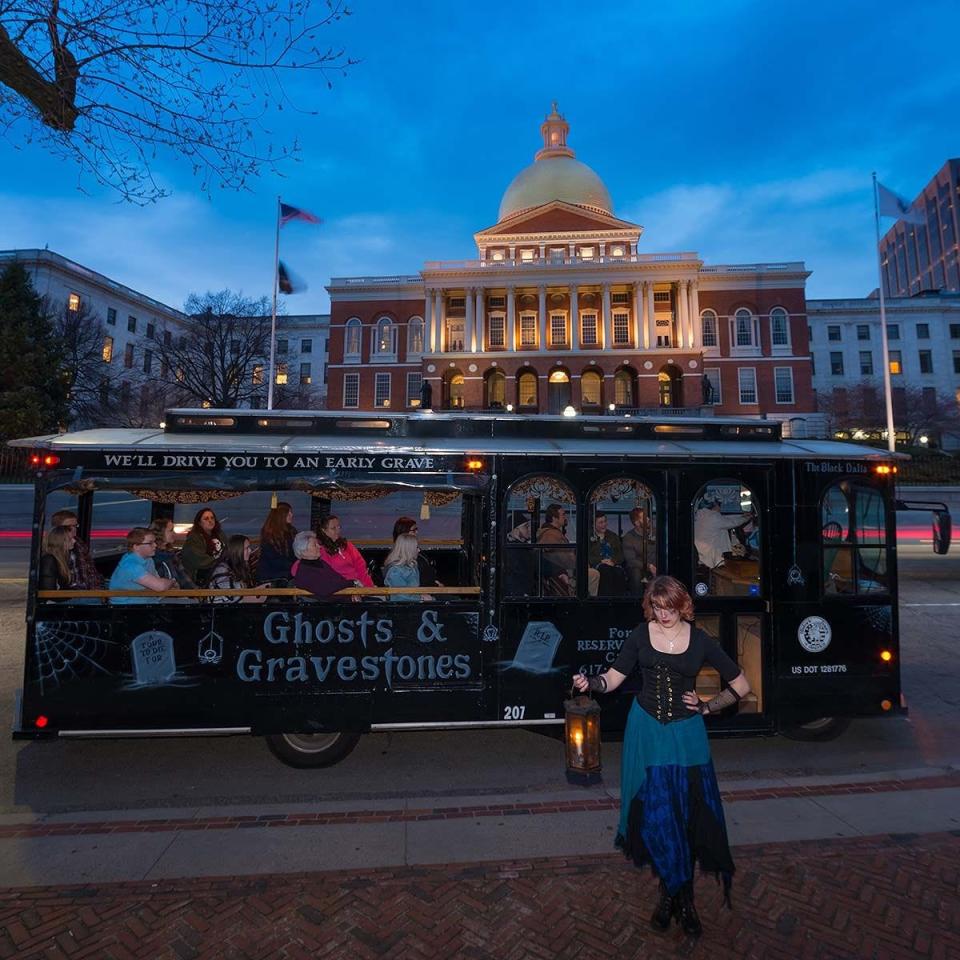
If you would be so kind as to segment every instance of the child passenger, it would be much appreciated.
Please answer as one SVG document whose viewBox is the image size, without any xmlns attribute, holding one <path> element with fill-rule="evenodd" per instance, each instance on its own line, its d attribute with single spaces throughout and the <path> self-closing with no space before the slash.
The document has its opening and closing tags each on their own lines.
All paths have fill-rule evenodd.
<svg viewBox="0 0 960 960">
<path fill-rule="evenodd" d="M 393 547 L 384 562 L 384 584 L 388 587 L 417 587 L 421 586 L 418 564 L 419 547 L 417 537 L 411 533 L 403 533 L 397 537 Z M 399 594 L 391 595 L 391 599 L 401 601 L 416 601 L 433 599 L 431 596 L 416 594 Z"/>
</svg>

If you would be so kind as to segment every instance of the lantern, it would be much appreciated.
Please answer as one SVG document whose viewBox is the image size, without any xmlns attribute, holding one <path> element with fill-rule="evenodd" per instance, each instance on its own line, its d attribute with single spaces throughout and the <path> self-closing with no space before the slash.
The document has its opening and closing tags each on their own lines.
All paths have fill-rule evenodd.
<svg viewBox="0 0 960 960">
<path fill-rule="evenodd" d="M 601 782 L 600 737 L 600 708 L 596 701 L 585 695 L 580 695 L 564 701 L 565 718 L 566 776 L 569 783 L 587 786 Z"/>
</svg>

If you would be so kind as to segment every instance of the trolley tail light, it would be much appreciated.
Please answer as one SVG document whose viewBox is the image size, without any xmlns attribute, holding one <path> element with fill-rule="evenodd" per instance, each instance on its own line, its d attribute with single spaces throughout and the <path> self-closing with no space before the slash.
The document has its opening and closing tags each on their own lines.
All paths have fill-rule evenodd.
<svg viewBox="0 0 960 960">
<path fill-rule="evenodd" d="M 892 701 L 886 699 L 882 700 L 880 705 L 882 710 L 885 712 L 887 712 L 891 710 L 893 706 Z"/>
<path fill-rule="evenodd" d="M 40 715 L 35 718 L 34 725 L 37 729 L 43 730 L 49 725 L 49 718 L 45 715 Z"/>
<path fill-rule="evenodd" d="M 896 465 L 880 464 L 873 468 L 875 473 L 879 475 L 894 475 L 898 473 L 898 468 Z"/>
<path fill-rule="evenodd" d="M 37 454 L 32 454 L 29 459 L 30 466 L 39 468 L 44 467 L 52 467 L 57 465 L 61 462 L 59 456 L 52 454 L 43 455 Z"/>
</svg>

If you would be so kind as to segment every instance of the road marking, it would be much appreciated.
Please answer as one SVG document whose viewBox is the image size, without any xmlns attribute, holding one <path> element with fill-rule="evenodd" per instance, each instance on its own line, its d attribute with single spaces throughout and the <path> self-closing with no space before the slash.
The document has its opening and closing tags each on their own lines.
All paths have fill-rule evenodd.
<svg viewBox="0 0 960 960">
<path fill-rule="evenodd" d="M 899 606 L 906 607 L 937 607 L 941 606 L 952 607 L 956 607 L 960 606 L 960 602 L 931 602 L 927 603 L 903 603 Z"/>
<path fill-rule="evenodd" d="M 0 578 L 0 583 L 27 583 L 29 579 L 25 578 Z"/>
</svg>

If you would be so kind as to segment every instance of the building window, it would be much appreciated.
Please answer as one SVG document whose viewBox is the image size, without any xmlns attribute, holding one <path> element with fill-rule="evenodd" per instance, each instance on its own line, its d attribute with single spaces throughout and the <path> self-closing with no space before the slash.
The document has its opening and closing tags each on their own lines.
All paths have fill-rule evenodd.
<svg viewBox="0 0 960 960">
<path fill-rule="evenodd" d="M 351 318 L 347 323 L 345 327 L 345 342 L 344 353 L 346 358 L 359 359 L 361 351 L 362 329 L 361 321 L 357 318 Z"/>
<path fill-rule="evenodd" d="M 422 319 L 418 317 L 413 317 L 408 324 L 408 332 L 407 351 L 408 355 L 422 355 L 424 348 L 424 323 Z"/>
<path fill-rule="evenodd" d="M 375 378 L 374 406 L 378 408 L 389 408 L 391 404 L 391 373 L 376 373 Z"/>
<path fill-rule="evenodd" d="M 276 385 L 286 385 L 288 382 L 288 365 L 285 361 L 277 364 L 275 378 Z"/>
<path fill-rule="evenodd" d="M 720 368 L 706 368 L 704 371 L 704 377 L 711 387 L 709 394 L 704 390 L 704 402 L 714 406 L 722 403 Z"/>
<path fill-rule="evenodd" d="M 671 295 L 670 291 L 654 291 L 654 303 L 670 303 L 671 299 Z"/>
<path fill-rule="evenodd" d="M 629 408 L 634 406 L 634 386 L 635 376 L 631 370 L 623 368 L 614 373 L 614 401 L 617 407 L 622 408 Z"/>
<path fill-rule="evenodd" d="M 709 347 L 718 347 L 717 319 L 716 313 L 712 310 L 704 310 L 701 315 L 701 328 L 702 346 Z"/>
<path fill-rule="evenodd" d="M 172 344 L 172 335 L 169 330 L 165 330 L 163 334 L 163 343 L 165 347 L 170 347 Z"/>
<path fill-rule="evenodd" d="M 285 338 L 278 338 L 276 342 L 276 355 L 286 355 L 289 350 L 288 340 Z"/>
<path fill-rule="evenodd" d="M 394 356 L 396 352 L 396 327 L 388 317 L 381 317 L 377 322 L 375 339 L 374 344 L 374 351 L 377 355 Z"/>
<path fill-rule="evenodd" d="M 918 353 L 920 372 L 922 374 L 931 374 L 934 372 L 933 368 L 932 351 L 928 350 L 920 350 Z"/>
<path fill-rule="evenodd" d="M 844 360 L 842 352 L 830 352 L 830 363 L 831 375 L 836 376 L 844 376 Z"/>
<path fill-rule="evenodd" d="M 301 363 L 300 368 L 300 385 L 309 385 L 312 383 L 311 364 L 309 363 Z"/>
<path fill-rule="evenodd" d="M 873 357 L 872 351 L 860 351 L 859 355 L 860 369 L 860 374 L 866 376 L 872 376 L 874 372 Z"/>
<path fill-rule="evenodd" d="M 740 404 L 757 404 L 757 395 L 756 372 L 754 368 L 739 368 L 738 373 Z"/>
<path fill-rule="evenodd" d="M 343 381 L 343 408 L 359 408 L 359 374 L 355 373 L 344 374 Z"/>
<path fill-rule="evenodd" d="M 581 400 L 583 406 L 593 406 L 600 407 L 602 400 L 602 387 L 603 379 L 599 372 L 591 370 L 585 372 L 581 378 Z"/>
<path fill-rule="evenodd" d="M 312 353 L 312 339 L 301 339 L 301 354 L 307 354 Z"/>
<path fill-rule="evenodd" d="M 630 292 L 621 292 L 611 292 L 611 301 L 612 305 L 629 305 L 630 301 Z"/>
<path fill-rule="evenodd" d="M 793 372 L 792 368 L 786 367 L 779 367 L 774 370 L 775 376 L 775 402 L 779 404 L 794 404 L 794 393 Z"/>
<path fill-rule="evenodd" d="M 594 248 L 591 246 L 581 246 L 580 249 L 580 258 L 583 260 L 594 260 Z"/>
<path fill-rule="evenodd" d="M 949 326 L 949 334 L 951 339 L 960 339 L 960 323 L 951 323 Z"/>
<path fill-rule="evenodd" d="M 901 351 L 897 350 L 889 351 L 889 370 L 891 375 L 902 375 L 902 362 Z"/>
<path fill-rule="evenodd" d="M 520 251 L 520 256 L 521 262 L 527 263 L 531 263 L 535 260 L 536 254 L 535 250 L 529 248 L 525 248 Z"/>
<path fill-rule="evenodd" d="M 495 308 L 505 308 L 506 304 L 506 298 L 503 296 L 490 296 L 488 299 L 488 307 L 492 309 Z"/>
<path fill-rule="evenodd" d="M 842 328 L 838 325 L 828 325 L 827 330 L 828 335 L 827 340 L 833 342 L 839 342 L 842 338 Z"/>
<path fill-rule="evenodd" d="M 629 319 L 629 314 L 626 312 L 613 312 L 613 339 L 614 345 L 630 345 Z"/>
<path fill-rule="evenodd" d="M 120 396 L 120 402 L 121 408 L 125 410 L 129 408 L 131 390 L 129 382 L 124 381 L 121 383 Z"/>
<path fill-rule="evenodd" d="M 565 314 L 550 314 L 550 334 L 552 346 L 565 346 L 567 342 L 566 331 L 566 318 Z"/>
<path fill-rule="evenodd" d="M 917 323 L 916 328 L 916 335 L 917 339 L 930 339 L 929 324 L 927 323 Z"/>
<path fill-rule="evenodd" d="M 786 310 L 780 307 L 776 307 L 770 311 L 771 337 L 771 343 L 773 347 L 788 347 L 790 344 L 788 314 Z"/>
<path fill-rule="evenodd" d="M 117 312 L 115 308 L 107 308 L 107 325 L 116 325 L 117 316 Z"/>
<path fill-rule="evenodd" d="M 567 252 L 565 248 L 555 248 L 550 249 L 549 253 L 550 261 L 552 264 L 564 263 L 566 258 Z"/>
<path fill-rule="evenodd" d="M 446 321 L 446 351 L 451 352 L 462 352 L 464 349 L 465 331 L 465 322 L 464 318 L 452 318 L 448 317 Z"/>
<path fill-rule="evenodd" d="M 450 310 L 461 310 L 465 309 L 466 303 L 465 297 L 451 297 L 448 302 Z"/>
<path fill-rule="evenodd" d="M 581 314 L 581 345 L 585 347 L 598 345 L 598 335 L 597 314 Z"/>
<path fill-rule="evenodd" d="M 68 309 L 72 312 L 79 311 L 80 305 L 80 295 L 76 293 L 70 293 L 68 297 Z"/>
<path fill-rule="evenodd" d="M 953 367 L 954 373 L 960 374 L 960 351 L 954 350 L 952 355 L 953 357 Z M 960 405 L 960 391 L 958 391 L 958 405 Z"/>
<path fill-rule="evenodd" d="M 146 329 L 146 337 L 151 340 L 155 339 L 155 324 L 152 322 L 148 322 Z"/>
<path fill-rule="evenodd" d="M 893 323 L 887 323 L 887 334 L 888 340 L 900 340 L 900 329 L 899 324 Z"/>
<path fill-rule="evenodd" d="M 135 333 L 137 328 L 137 318 L 132 315 L 128 315 L 128 332 Z"/>
<path fill-rule="evenodd" d="M 734 333 L 733 342 L 736 347 L 744 348 L 756 346 L 755 328 L 754 319 L 749 310 L 742 308 L 736 311 L 734 318 Z"/>
<path fill-rule="evenodd" d="M 521 347 L 536 347 L 537 337 L 537 317 L 533 314 L 522 314 L 520 320 L 520 343 Z"/>
<path fill-rule="evenodd" d="M 871 339 L 870 330 L 870 326 L 867 324 L 858 324 L 856 329 L 857 331 L 857 337 L 858 341 L 868 341 Z"/>
<path fill-rule="evenodd" d="M 491 348 L 503 348 L 505 345 L 505 319 L 503 315 L 492 315 L 489 319 L 488 344 Z"/>
<path fill-rule="evenodd" d="M 256 386 L 264 384 L 264 366 L 261 364 L 256 364 L 252 370 L 252 385 Z"/>
<path fill-rule="evenodd" d="M 102 351 L 102 360 L 106 363 L 112 363 L 114 338 L 110 336 L 105 336 Z"/>
<path fill-rule="evenodd" d="M 538 383 L 536 374 L 530 371 L 525 371 L 518 376 L 518 405 L 521 407 L 536 407 L 537 403 L 537 387 Z"/>
<path fill-rule="evenodd" d="M 134 356 L 134 345 L 129 343 L 125 345 L 124 358 L 124 367 L 128 369 L 133 368 Z"/>
<path fill-rule="evenodd" d="M 406 406 L 409 408 L 417 408 L 421 406 L 421 398 L 422 374 L 418 372 L 408 372 L 406 380 Z"/>
<path fill-rule="evenodd" d="M 146 348 L 143 355 L 142 369 L 144 373 L 149 374 L 151 373 L 152 363 L 152 350 Z"/>
</svg>

